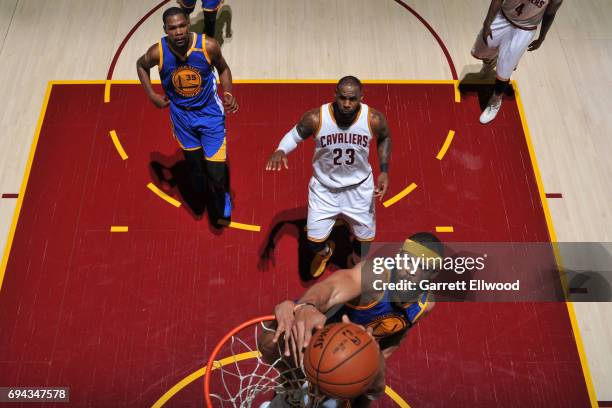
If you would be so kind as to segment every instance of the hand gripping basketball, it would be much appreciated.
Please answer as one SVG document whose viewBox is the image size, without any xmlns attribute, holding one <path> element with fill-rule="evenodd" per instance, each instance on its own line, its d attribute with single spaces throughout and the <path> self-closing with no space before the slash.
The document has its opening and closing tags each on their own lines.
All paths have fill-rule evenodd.
<svg viewBox="0 0 612 408">
<path fill-rule="evenodd" d="M 304 358 L 304 373 L 317 392 L 335 398 L 349 400 L 364 394 L 380 375 L 380 351 L 376 340 L 360 326 L 349 322 L 345 315 L 342 323 L 336 323 L 326 326 L 314 334 L 312 341 L 306 350 Z"/>
<path fill-rule="evenodd" d="M 290 350 L 289 343 L 291 336 L 291 332 L 294 322 L 294 311 L 295 303 L 289 300 L 279 303 L 275 308 L 274 313 L 277 322 L 277 326 L 273 340 L 275 344 L 283 334 L 285 346 L 283 352 L 285 356 L 290 356 Z"/>
<path fill-rule="evenodd" d="M 291 332 L 292 341 L 294 342 L 293 354 L 297 366 L 301 365 L 304 357 L 304 350 L 310 342 L 313 331 L 322 329 L 326 321 L 326 316 L 313 306 L 306 306 L 300 308 L 295 311 L 294 322 Z"/>
</svg>

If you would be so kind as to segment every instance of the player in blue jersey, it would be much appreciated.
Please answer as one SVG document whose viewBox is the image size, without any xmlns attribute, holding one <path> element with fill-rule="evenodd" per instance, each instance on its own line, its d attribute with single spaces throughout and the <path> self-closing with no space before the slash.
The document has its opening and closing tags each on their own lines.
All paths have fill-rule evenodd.
<svg viewBox="0 0 612 408">
<path fill-rule="evenodd" d="M 169 107 L 173 134 L 179 144 L 190 167 L 194 186 L 197 192 L 204 192 L 206 183 L 212 193 L 216 213 L 212 219 L 214 223 L 220 218 L 230 219 L 232 206 L 229 191 L 229 177 L 226 165 L 226 144 L 225 111 L 233 113 L 239 109 L 236 99 L 232 94 L 232 77 L 230 69 L 222 55 L 220 47 L 216 40 L 207 36 L 190 32 L 188 15 L 180 8 L 172 6 L 163 13 L 164 30 L 167 35 L 149 49 L 137 62 L 137 72 L 142 85 L 151 102 L 158 108 Z M 158 65 L 162 85 L 166 96 L 156 93 L 151 83 L 149 70 Z M 219 98 L 213 67 L 217 70 L 223 91 L 223 97 Z"/>
<path fill-rule="evenodd" d="M 204 17 L 204 33 L 211 38 L 215 36 L 215 29 L 216 23 L 217 13 L 219 9 L 223 3 L 223 0 L 201 0 Z M 197 1 L 198 0 L 177 0 L 177 2 L 184 11 L 189 15 L 194 11 Z"/>
<path fill-rule="evenodd" d="M 378 342 L 381 350 L 381 365 L 378 375 L 364 395 L 351 402 L 351 407 L 365 407 L 384 393 L 385 385 L 385 360 L 397 349 L 406 336 L 409 329 L 433 309 L 435 303 L 428 291 L 402 291 L 375 290 L 370 281 L 372 275 L 366 260 L 349 269 L 337 271 L 328 278 L 310 287 L 297 302 L 287 300 L 277 305 L 274 312 L 276 319 L 276 330 L 274 334 L 265 333 L 260 339 L 260 349 L 266 361 L 274 361 L 278 356 L 275 344 L 284 338 L 284 349 L 286 357 L 293 355 L 301 361 L 303 351 L 307 346 L 314 330 L 322 328 L 325 324 L 342 320 L 362 325 L 371 333 Z M 428 233 L 418 233 L 407 239 L 399 252 L 413 256 L 436 260 L 444 256 L 443 244 L 433 235 Z M 412 273 L 407 269 L 394 269 L 376 276 L 387 282 L 400 282 L 406 280 L 417 282 L 424 279 L 429 279 L 437 272 L 420 268 Z"/>
</svg>

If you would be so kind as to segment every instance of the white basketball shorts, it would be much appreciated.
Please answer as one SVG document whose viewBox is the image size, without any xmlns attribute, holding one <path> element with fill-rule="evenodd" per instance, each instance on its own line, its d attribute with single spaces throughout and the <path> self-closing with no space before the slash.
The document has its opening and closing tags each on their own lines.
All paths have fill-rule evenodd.
<svg viewBox="0 0 612 408">
<path fill-rule="evenodd" d="M 486 45 L 482 37 L 482 29 L 478 34 L 472 50 L 472 55 L 476 58 L 483 60 L 488 60 L 498 56 L 496 71 L 499 79 L 504 80 L 509 80 L 520 59 L 535 36 L 536 30 L 527 30 L 521 29 L 513 25 L 499 12 L 495 18 L 491 25 L 492 38 L 488 37 Z"/>
<path fill-rule="evenodd" d="M 371 172 L 367 179 L 355 186 L 337 189 L 331 189 L 321 184 L 315 177 L 311 178 L 309 185 L 307 228 L 308 239 L 317 242 L 325 241 L 329 236 L 337 218 L 342 218 L 350 225 L 356 238 L 362 241 L 372 241 L 375 236 L 375 213 L 373 176 Z"/>
</svg>

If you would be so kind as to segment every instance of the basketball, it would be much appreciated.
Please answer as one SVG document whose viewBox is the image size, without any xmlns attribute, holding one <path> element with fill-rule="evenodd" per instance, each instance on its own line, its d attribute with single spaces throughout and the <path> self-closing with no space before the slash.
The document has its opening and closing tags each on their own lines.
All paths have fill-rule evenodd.
<svg viewBox="0 0 612 408">
<path fill-rule="evenodd" d="M 304 354 L 304 370 L 307 378 L 317 391 L 330 397 L 342 399 L 352 399 L 364 393 L 371 384 L 379 370 L 379 348 L 377 342 L 365 331 L 357 325 L 350 323 L 333 323 L 315 332 Z"/>
</svg>

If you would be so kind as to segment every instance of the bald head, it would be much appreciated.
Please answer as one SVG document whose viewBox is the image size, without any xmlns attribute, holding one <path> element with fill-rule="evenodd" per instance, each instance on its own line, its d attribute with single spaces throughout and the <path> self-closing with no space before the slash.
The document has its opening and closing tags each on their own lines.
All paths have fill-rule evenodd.
<svg viewBox="0 0 612 408">
<path fill-rule="evenodd" d="M 340 79 L 337 84 L 336 90 L 337 92 L 341 89 L 345 87 L 353 87 L 359 90 L 360 94 L 362 91 L 362 85 L 361 81 L 357 78 L 353 76 L 345 76 Z"/>
</svg>

